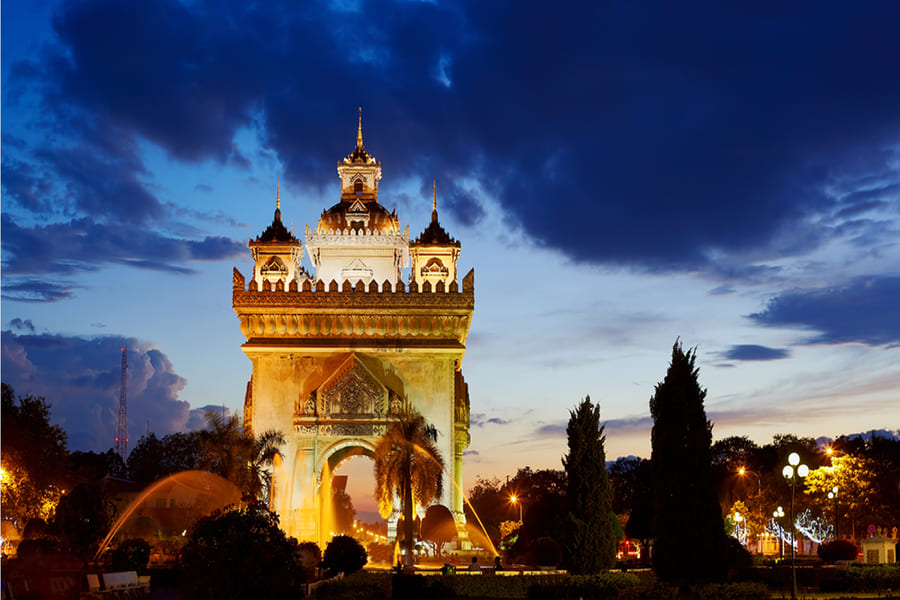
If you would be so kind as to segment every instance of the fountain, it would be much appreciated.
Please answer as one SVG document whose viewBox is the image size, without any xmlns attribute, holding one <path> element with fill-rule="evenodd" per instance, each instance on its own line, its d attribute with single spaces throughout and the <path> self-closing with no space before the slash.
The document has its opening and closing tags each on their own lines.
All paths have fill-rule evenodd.
<svg viewBox="0 0 900 600">
<path fill-rule="evenodd" d="M 498 556 L 500 555 L 491 541 L 479 516 L 461 488 L 443 465 L 440 466 L 447 478 L 456 488 L 465 502 L 469 507 L 478 522 L 480 529 L 480 535 L 486 543 L 485 547 L 491 552 L 492 556 Z M 423 448 L 417 444 L 413 444 L 413 447 L 421 452 L 423 456 L 430 458 L 430 454 L 426 452 Z M 466 532 L 474 531 L 474 527 L 469 527 Z"/>
<path fill-rule="evenodd" d="M 237 487 L 225 479 L 209 472 L 192 470 L 176 473 L 159 480 L 149 485 L 131 502 L 117 519 L 99 547 L 94 557 L 95 561 L 100 557 L 131 516 L 154 516 L 165 521 L 168 529 L 180 533 L 186 531 L 193 522 L 202 517 L 231 505 L 238 505 L 242 496 Z"/>
</svg>

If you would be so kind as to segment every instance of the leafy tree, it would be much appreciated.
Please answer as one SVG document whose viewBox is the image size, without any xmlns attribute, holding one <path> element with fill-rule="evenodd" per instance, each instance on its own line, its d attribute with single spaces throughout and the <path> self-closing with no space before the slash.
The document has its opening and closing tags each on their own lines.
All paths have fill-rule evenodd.
<svg viewBox="0 0 900 600">
<path fill-rule="evenodd" d="M 14 389 L 7 384 L 2 383 L 2 407 L 0 411 L 0 438 L 2 442 L 2 486 L 0 492 L 3 508 L 3 518 L 22 528 L 29 518 L 51 518 L 62 489 L 66 488 L 64 467 L 67 455 L 67 436 L 60 426 L 50 424 L 50 406 L 43 397 L 30 395 L 15 397 Z"/>
<path fill-rule="evenodd" d="M 827 493 L 837 486 L 839 491 L 837 504 L 840 518 L 849 522 L 849 528 L 844 530 L 855 538 L 857 524 L 864 524 L 875 520 L 880 508 L 873 497 L 874 483 L 878 478 L 879 472 L 874 461 L 866 458 L 847 455 L 832 457 L 832 466 L 822 467 L 812 470 L 805 479 L 805 494 L 816 498 L 820 510 L 827 515 L 833 515 L 834 506 L 833 501 L 827 499 Z"/>
<path fill-rule="evenodd" d="M 14 398 L 14 391 L 12 387 L 4 383 L 2 387 L 2 414 L 0 414 L 0 436 L 2 440 L 4 454 L 11 452 L 18 454 L 18 462 L 36 485 L 42 488 L 57 483 L 61 465 L 65 464 L 67 435 L 59 425 L 50 425 L 50 406 L 43 397 L 30 395 Z"/>
<path fill-rule="evenodd" d="M 178 432 L 164 436 L 160 441 L 153 433 L 142 437 L 136 446 L 130 453 L 127 461 L 130 478 L 134 481 L 142 483 L 151 483 L 172 474 L 189 470 L 197 469 L 203 455 L 200 443 L 200 432 L 192 432 L 186 433 Z"/>
<path fill-rule="evenodd" d="M 511 514 L 508 495 L 504 493 L 505 488 L 496 477 L 489 479 L 478 477 L 474 486 L 470 489 L 467 497 L 468 501 L 464 506 L 467 523 L 474 524 L 480 522 L 483 526 L 488 537 L 497 540 L 502 538 L 499 526 L 501 522 L 508 520 Z M 478 514 L 478 519 L 473 515 L 473 511 Z M 518 520 L 518 511 L 514 516 Z"/>
<path fill-rule="evenodd" d="M 59 500 L 52 528 L 63 540 L 65 547 L 83 559 L 90 558 L 103 538 L 105 537 L 113 523 L 115 510 L 107 492 L 107 487 L 103 481 L 79 484 Z"/>
<path fill-rule="evenodd" d="M 657 385 L 650 401 L 650 412 L 654 422 L 651 434 L 651 465 L 654 506 L 654 528 L 655 540 L 653 556 L 654 570 L 661 579 L 685 585 L 696 582 L 724 579 L 727 568 L 727 541 L 711 470 L 712 425 L 706 418 L 704 407 L 706 392 L 698 383 L 698 370 L 695 366 L 696 350 L 685 351 L 677 340 L 673 347 L 671 361 L 665 379 Z"/>
<path fill-rule="evenodd" d="M 248 598 L 288 598 L 297 596 L 297 585 L 303 581 L 303 569 L 298 557 L 298 543 L 292 538 L 288 538 L 279 526 L 278 517 L 259 502 L 253 502 L 246 507 L 201 518 L 194 524 L 181 551 L 181 567 L 179 579 L 182 595 L 186 598 L 204 598 L 220 600 L 242 600 Z"/>
<path fill-rule="evenodd" d="M 413 524 L 414 500 L 421 506 L 426 506 L 443 494 L 443 482 L 444 460 L 436 446 L 437 430 L 413 409 L 402 413 L 397 420 L 390 423 L 385 434 L 377 441 L 374 452 L 376 491 L 381 517 L 386 518 L 391 514 L 395 493 L 399 495 L 404 516 L 404 527 L 405 567 L 413 566 Z"/>
<path fill-rule="evenodd" d="M 339 535 L 333 537 L 326 547 L 322 560 L 323 569 L 328 573 L 333 574 L 342 573 L 346 575 L 360 570 L 367 562 L 368 558 L 364 547 L 356 540 L 349 536 Z"/>
<path fill-rule="evenodd" d="M 317 543 L 310 541 L 299 542 L 297 549 L 297 554 L 299 563 L 302 569 L 302 577 L 304 582 L 309 583 L 315 579 L 316 572 L 322 559 L 322 553 Z"/>
<path fill-rule="evenodd" d="M 430 506 L 427 510 L 421 524 L 421 537 L 431 545 L 433 556 L 437 557 L 441 556 L 443 546 L 457 538 L 457 534 L 456 523 L 451 512 L 445 506 L 438 504 Z"/>
<path fill-rule="evenodd" d="M 600 409 L 586 397 L 570 414 L 567 430 L 569 453 L 562 459 L 567 478 L 568 528 L 566 539 L 567 560 L 570 570 L 577 574 L 593 574 L 614 567 L 617 541 L 614 533 L 612 505 L 612 493 L 606 468 L 604 427 L 600 425 Z"/>
<path fill-rule="evenodd" d="M 127 470 L 121 456 L 111 448 L 107 452 L 102 453 L 75 451 L 69 454 L 69 469 L 77 477 L 87 480 L 98 480 L 107 476 L 123 478 L 127 476 Z"/>
<path fill-rule="evenodd" d="M 528 466 L 519 470 L 514 478 L 510 480 L 508 488 L 510 492 L 516 495 L 523 508 L 523 522 L 516 542 L 512 548 L 512 554 L 522 557 L 536 540 L 543 537 L 558 538 L 566 531 L 568 509 L 566 497 L 566 475 L 564 471 L 547 469 L 533 470 Z"/>
</svg>

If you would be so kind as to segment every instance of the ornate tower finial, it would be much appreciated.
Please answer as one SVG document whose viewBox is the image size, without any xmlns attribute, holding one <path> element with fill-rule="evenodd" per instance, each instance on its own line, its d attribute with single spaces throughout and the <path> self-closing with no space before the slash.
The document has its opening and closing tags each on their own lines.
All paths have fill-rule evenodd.
<svg viewBox="0 0 900 600">
<path fill-rule="evenodd" d="M 358 108 L 359 114 L 358 130 L 357 141 L 357 147 L 362 149 L 363 145 L 362 130 L 361 117 L 362 111 L 361 106 Z"/>
<path fill-rule="evenodd" d="M 435 211 L 435 213 L 437 209 L 436 202 L 436 180 L 437 179 L 433 180 L 433 211 Z"/>
<path fill-rule="evenodd" d="M 280 178 L 277 178 L 276 189 L 276 209 L 280 209 Z"/>
</svg>

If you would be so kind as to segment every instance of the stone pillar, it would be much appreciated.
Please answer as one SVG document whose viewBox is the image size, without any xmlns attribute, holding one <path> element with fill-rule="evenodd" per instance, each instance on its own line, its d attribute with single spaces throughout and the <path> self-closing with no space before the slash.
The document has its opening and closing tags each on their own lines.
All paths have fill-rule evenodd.
<svg viewBox="0 0 900 600">
<path fill-rule="evenodd" d="M 285 528 L 288 534 L 295 537 L 299 540 L 317 541 L 318 537 L 317 525 L 316 486 L 317 481 L 316 464 L 316 438 L 302 438 L 299 442 L 299 447 L 296 455 L 293 473 L 293 485 L 291 491 L 291 519 L 290 526 Z"/>
</svg>

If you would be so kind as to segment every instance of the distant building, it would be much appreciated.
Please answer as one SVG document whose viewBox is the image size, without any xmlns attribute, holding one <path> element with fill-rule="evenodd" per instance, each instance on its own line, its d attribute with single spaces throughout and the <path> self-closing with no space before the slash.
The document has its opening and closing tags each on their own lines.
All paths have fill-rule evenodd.
<svg viewBox="0 0 900 600">
<path fill-rule="evenodd" d="M 438 444 L 449 471 L 440 503 L 450 508 L 461 529 L 464 524 L 462 454 L 469 443 L 469 396 L 461 368 L 474 306 L 474 271 L 457 282 L 457 262 L 461 246 L 439 224 L 435 193 L 430 224 L 416 240 L 410 242 L 408 226 L 402 228 L 396 211 L 389 212 L 377 198 L 382 165 L 363 146 L 361 117 L 354 150 L 336 166 L 341 183 L 340 201 L 323 211 L 315 228 L 305 227 L 304 244 L 282 224 L 280 190 L 276 192 L 276 208 L 272 224 L 249 244 L 254 268 L 249 282 L 234 268 L 232 302 L 246 340 L 242 348 L 252 363 L 252 376 L 245 395 L 244 424 L 256 433 L 274 428 L 284 434 L 287 441 L 274 461 L 271 503 L 287 533 L 302 539 L 322 540 L 323 511 L 330 493 L 322 484 L 342 460 L 357 455 L 372 456 L 375 443 L 392 417 L 405 406 L 415 407 L 439 432 Z M 399 514 L 398 502 L 388 525 L 393 533 Z M 311 275 L 300 264 L 307 255 L 315 273 Z M 406 268 L 411 270 L 405 283 L 403 275 Z"/>
</svg>

